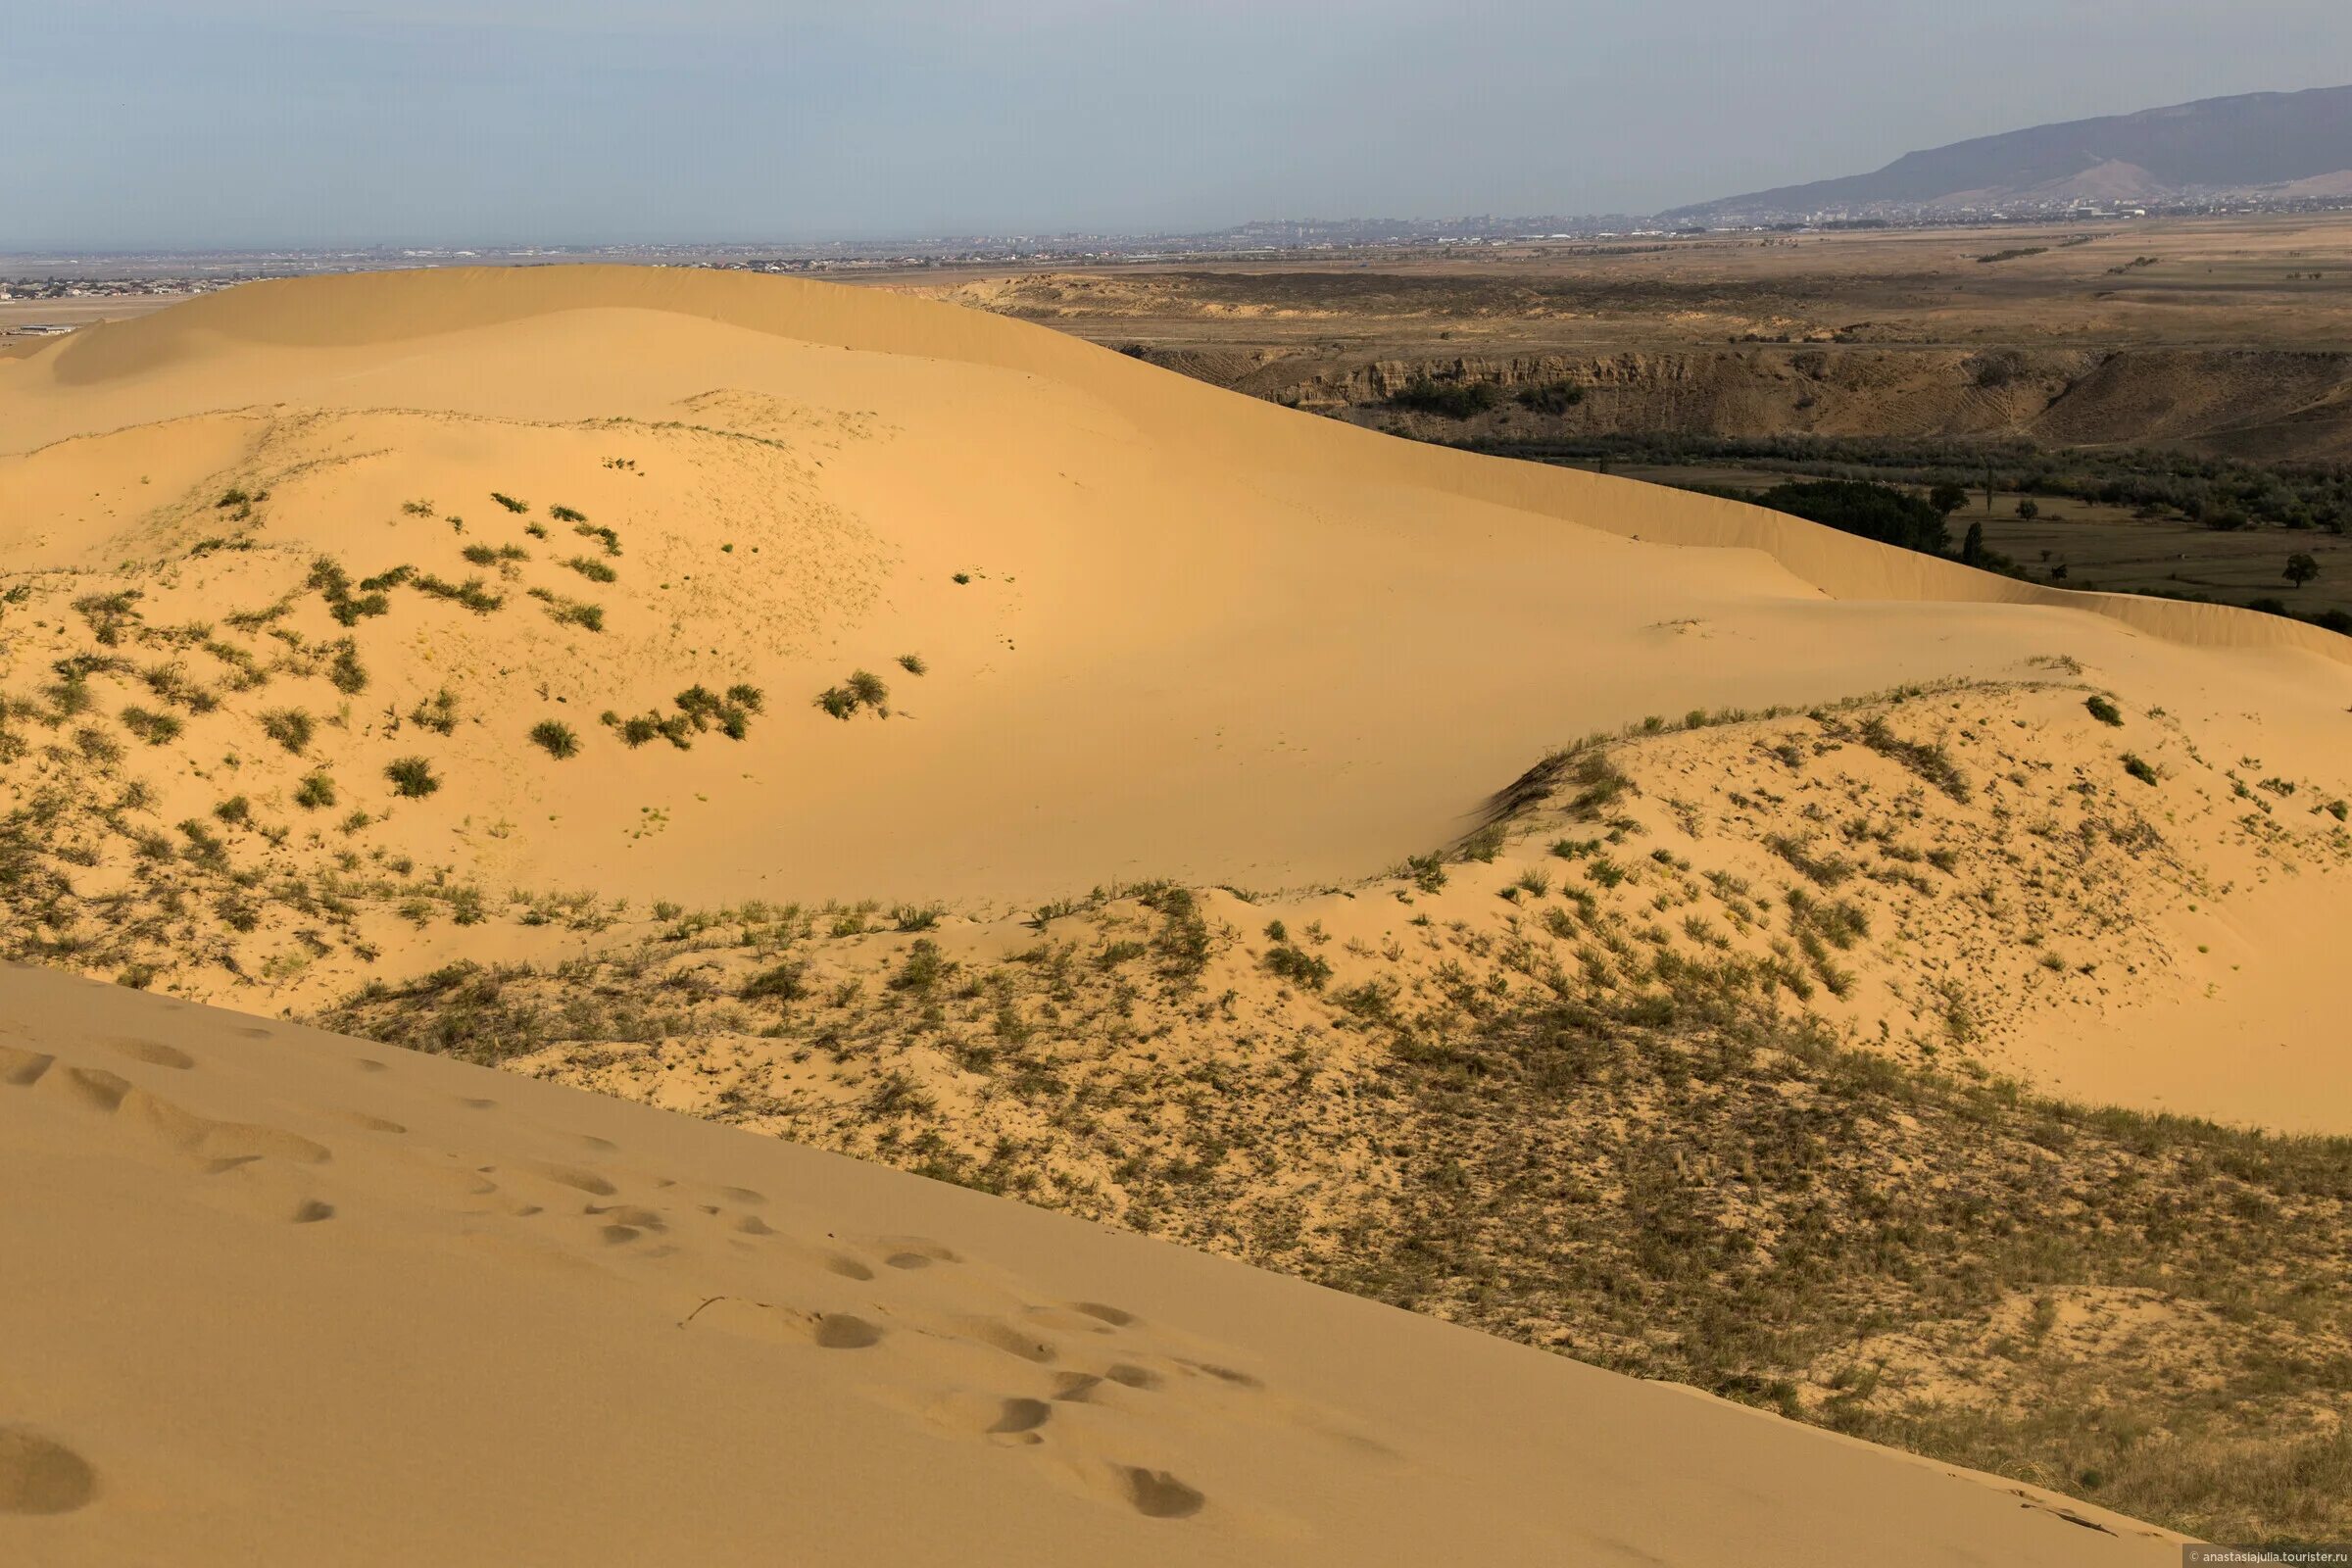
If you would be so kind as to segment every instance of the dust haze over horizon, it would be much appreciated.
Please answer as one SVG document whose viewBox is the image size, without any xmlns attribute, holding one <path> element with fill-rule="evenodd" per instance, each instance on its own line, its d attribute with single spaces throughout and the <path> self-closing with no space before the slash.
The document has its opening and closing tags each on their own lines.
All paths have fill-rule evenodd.
<svg viewBox="0 0 2352 1568">
<path fill-rule="evenodd" d="M 0 113 L 0 250 L 153 249 L 370 244 L 579 244 L 1209 229 L 1254 219 L 1648 212 L 1750 189 L 1875 169 L 1904 152 L 2007 129 L 2228 94 L 2352 81 L 2352 34 L 2329 0 L 2190 1 L 2153 15 L 2132 0 L 1885 6 L 1838 0 L 1804 11 L 1699 0 L 1631 11 L 1484 0 L 1434 11 L 1395 0 L 1351 4 L 1047 0 L 980 7 L 890 0 L 858 10 L 730 0 L 309 6 L 286 0 L 106 0 L 63 9 L 0 0 L 0 27 L 20 48 Z"/>
</svg>

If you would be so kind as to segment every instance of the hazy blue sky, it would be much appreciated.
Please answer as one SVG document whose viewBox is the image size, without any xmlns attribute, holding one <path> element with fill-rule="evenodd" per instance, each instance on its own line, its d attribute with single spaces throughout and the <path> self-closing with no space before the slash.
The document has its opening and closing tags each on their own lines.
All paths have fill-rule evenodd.
<svg viewBox="0 0 2352 1568">
<path fill-rule="evenodd" d="M 437 0 L 406 5 L 319 0 L 0 0 L 0 250 L 469 240 L 517 243 L 1209 227 L 1251 218 L 1644 211 L 1779 183 L 1870 170 L 1908 150 L 2007 128 L 2229 93 L 2352 83 L 2348 0 L 1675 0 L 1601 5 L 1517 0 Z"/>
</svg>

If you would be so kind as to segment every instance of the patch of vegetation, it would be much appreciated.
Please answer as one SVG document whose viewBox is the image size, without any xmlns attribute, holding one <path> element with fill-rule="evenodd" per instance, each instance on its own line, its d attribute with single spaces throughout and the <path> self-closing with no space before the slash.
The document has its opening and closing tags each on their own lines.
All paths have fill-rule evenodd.
<svg viewBox="0 0 2352 1568">
<path fill-rule="evenodd" d="M 580 556 L 575 556 L 565 560 L 563 564 L 593 581 L 600 583 L 611 583 L 616 581 L 617 572 L 604 562 Z"/>
<path fill-rule="evenodd" d="M 432 772 L 427 759 L 413 756 L 397 760 L 385 767 L 385 775 L 392 784 L 397 795 L 406 798 L 420 799 L 435 793 L 440 787 L 440 781 Z"/>
<path fill-rule="evenodd" d="M 418 591 L 433 597 L 456 603 L 478 614 L 488 614 L 503 608 L 506 597 L 490 590 L 481 578 L 469 577 L 463 582 L 454 584 L 431 573 L 418 573 L 411 579 L 412 585 Z"/>
<path fill-rule="evenodd" d="M 1863 745 L 1897 761 L 1955 801 L 1964 804 L 1971 799 L 1971 787 L 1941 744 L 1907 741 L 1893 734 L 1882 715 L 1873 715 L 1864 721 L 1857 734 Z"/>
<path fill-rule="evenodd" d="M 547 589 L 534 587 L 529 590 L 530 596 L 541 602 L 547 614 L 560 624 L 577 625 L 592 632 L 602 632 L 604 624 L 604 612 L 601 606 L 557 595 Z"/>
<path fill-rule="evenodd" d="M 407 715 L 410 722 L 444 736 L 454 733 L 460 717 L 458 699 L 444 686 L 429 698 L 420 700 Z"/>
<path fill-rule="evenodd" d="M 928 667 L 926 662 L 918 654 L 908 653 L 899 656 L 897 662 L 901 667 L 908 673 L 918 677 L 927 674 Z"/>
<path fill-rule="evenodd" d="M 110 594 L 83 596 L 73 601 L 73 609 L 82 616 L 96 642 L 103 647 L 119 647 L 125 632 L 142 619 L 134 607 L 142 595 L 138 590 L 125 590 Z"/>
<path fill-rule="evenodd" d="M 156 711 L 134 706 L 122 708 L 120 717 L 124 726 L 133 736 L 149 745 L 160 746 L 176 739 L 181 732 L 181 721 L 170 713 Z"/>
<path fill-rule="evenodd" d="M 579 749 L 578 737 L 570 727 L 558 720 L 544 720 L 533 726 L 528 735 L 529 740 L 555 759 L 564 760 L 575 756 Z"/>
<path fill-rule="evenodd" d="M 869 671 L 858 668 L 842 685 L 829 688 L 815 696 L 814 705 L 832 716 L 845 720 L 854 716 L 861 708 L 870 710 L 882 717 L 889 717 L 887 703 L 889 692 L 886 683 Z"/>
<path fill-rule="evenodd" d="M 1493 410 L 1500 401 L 1500 391 L 1493 382 L 1468 380 L 1440 380 L 1425 376 L 1416 376 L 1387 398 L 1387 406 L 1396 410 L 1432 414 L 1458 420 L 1466 419 Z"/>
<path fill-rule="evenodd" d="M 2160 780 L 2156 768 L 2135 754 L 2127 753 L 2120 759 L 2127 773 L 2144 784 L 2155 785 Z"/>
<path fill-rule="evenodd" d="M 295 804 L 302 808 L 308 810 L 330 808 L 337 804 L 338 793 L 331 777 L 323 771 L 308 774 L 298 786 L 294 796 Z"/>
<path fill-rule="evenodd" d="M 2098 694 L 2092 694 L 2085 699 L 2084 708 L 2095 719 L 2110 726 L 2121 727 L 2124 721 L 2121 711 L 2112 701 Z"/>
<path fill-rule="evenodd" d="M 331 558 L 320 557 L 314 561 L 306 585 L 320 594 L 334 618 L 345 626 L 355 625 L 363 618 L 388 613 L 390 598 L 382 589 L 406 579 L 402 575 L 368 579 L 355 594 L 349 572 Z M 396 572 L 405 574 L 409 568 L 401 567 Z"/>
<path fill-rule="evenodd" d="M 264 735 L 290 753 L 299 755 L 311 744 L 316 726 L 307 711 L 299 709 L 267 710 L 259 715 Z"/>
<path fill-rule="evenodd" d="M 1333 970 L 1328 960 L 1286 942 L 1271 948 L 1264 958 L 1265 967 L 1280 978 L 1310 990 L 1321 990 L 1332 976 Z"/>
<path fill-rule="evenodd" d="M 491 492 L 494 501 L 508 512 L 518 514 L 528 513 L 529 503 L 498 491 Z"/>
<path fill-rule="evenodd" d="M 1931 504 L 1912 494 L 1883 484 L 1850 480 L 1813 480 L 1786 482 L 1751 498 L 1754 503 L 1881 543 L 1939 555 L 1946 548 L 1945 519 Z"/>
<path fill-rule="evenodd" d="M 337 690 L 347 695 L 356 695 L 365 690 L 368 683 L 368 675 L 359 660 L 356 645 L 346 638 L 335 648 L 329 663 L 329 679 Z"/>
<path fill-rule="evenodd" d="M 1581 404 L 1586 397 L 1586 389 L 1579 384 L 1565 379 L 1520 389 L 1514 395 L 1514 401 L 1522 407 L 1539 414 L 1553 416 L 1564 415 L 1568 410 Z"/>
<path fill-rule="evenodd" d="M 808 965 L 802 961 L 786 961 L 757 973 L 745 982 L 738 995 L 747 1002 L 767 999 L 785 1002 L 801 1000 L 808 994 L 806 979 Z"/>
</svg>

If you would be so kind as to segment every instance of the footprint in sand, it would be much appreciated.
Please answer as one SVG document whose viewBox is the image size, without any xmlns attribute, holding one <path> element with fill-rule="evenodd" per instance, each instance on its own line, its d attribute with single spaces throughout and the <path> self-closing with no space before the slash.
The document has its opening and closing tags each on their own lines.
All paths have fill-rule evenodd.
<svg viewBox="0 0 2352 1568">
<path fill-rule="evenodd" d="M 61 1072 L 45 1075 L 45 1083 L 54 1084 L 86 1108 L 106 1113 L 113 1113 L 132 1087 L 128 1081 L 116 1074 L 100 1069 L 68 1066 Z"/>
<path fill-rule="evenodd" d="M 680 1327 L 715 1328 L 721 1331 L 778 1343 L 805 1343 L 828 1349 L 862 1349 L 879 1344 L 884 1331 L 866 1319 L 845 1312 L 812 1312 L 730 1296 L 707 1299 L 681 1322 Z"/>
<path fill-rule="evenodd" d="M 91 1500 L 97 1490 L 95 1470 L 78 1453 L 62 1444 L 22 1427 L 0 1426 L 0 1515 L 50 1515 L 76 1511 Z"/>
<path fill-rule="evenodd" d="M 189 1070 L 196 1066 L 195 1058 L 167 1044 L 131 1037 L 123 1037 L 102 1042 L 120 1054 L 154 1065 L 179 1070 Z"/>
<path fill-rule="evenodd" d="M 15 1087 L 27 1087 L 37 1082 L 48 1070 L 56 1058 L 47 1054 L 0 1045 L 0 1085 Z"/>
<path fill-rule="evenodd" d="M 1125 1497 L 1138 1513 L 1154 1518 L 1184 1518 L 1199 1513 L 1207 1501 L 1203 1494 L 1179 1480 L 1167 1471 L 1156 1471 L 1135 1466 L 1120 1466 Z"/>
<path fill-rule="evenodd" d="M 574 1166 L 538 1162 L 525 1162 L 519 1167 L 554 1182 L 596 1197 L 612 1197 L 618 1191 L 612 1182 L 593 1171 Z"/>
</svg>

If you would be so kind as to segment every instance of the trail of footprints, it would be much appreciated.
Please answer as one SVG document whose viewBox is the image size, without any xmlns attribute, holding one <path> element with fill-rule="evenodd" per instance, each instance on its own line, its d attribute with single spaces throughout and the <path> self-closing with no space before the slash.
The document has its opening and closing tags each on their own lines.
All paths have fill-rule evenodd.
<svg viewBox="0 0 2352 1568">
<path fill-rule="evenodd" d="M 521 1243 L 542 1260 L 588 1267 L 596 1256 L 634 1267 L 681 1252 L 676 1232 L 689 1229 L 796 1285 L 796 1300 L 712 1294 L 683 1313 L 678 1327 L 815 1352 L 873 1352 L 889 1370 L 875 1381 L 849 1380 L 852 1389 L 950 1436 L 1036 1453 L 1054 1477 L 1149 1518 L 1178 1520 L 1201 1513 L 1209 1498 L 1170 1469 L 1140 1461 L 1175 1431 L 1240 1422 L 1292 1426 L 1373 1452 L 1379 1446 L 1266 1390 L 1256 1378 L 1215 1362 L 1178 1336 L 1155 1331 L 1130 1312 L 1099 1301 L 1031 1305 L 1017 1288 L 932 1239 L 899 1236 L 854 1246 L 828 1234 L 818 1242 L 779 1231 L 757 1213 L 765 1196 L 744 1187 L 714 1187 L 682 1207 L 632 1199 L 595 1158 L 621 1152 L 609 1139 L 564 1133 L 583 1160 L 529 1159 L 469 1167 L 447 1150 L 412 1152 L 409 1187 L 454 1213 L 528 1220 L 547 1215 L 558 1234 Z M 320 1176 L 334 1158 L 329 1147 L 286 1129 L 203 1116 L 117 1071 L 0 1041 L 0 1089 L 48 1093 L 193 1164 L 207 1197 L 258 1219 L 311 1225 L 336 1217 Z M 86 1458 L 51 1436 L 7 1423 L 0 1411 L 0 1513 L 69 1513 L 97 1495 L 99 1477 Z M 184 1050 L 149 1039 L 112 1038 L 95 1042 L 127 1067 L 167 1078 L 200 1066 Z M 407 1126 L 379 1115 L 347 1108 L 324 1116 L 383 1140 L 406 1140 Z M 496 1110 L 493 1099 L 458 1099 L 466 1111 Z M 361 1073 L 391 1071 L 383 1060 L 352 1057 Z M 657 1175 L 646 1178 L 659 1195 L 681 1186 Z M 269 1028 L 241 1027 L 236 1035 L 267 1039 Z"/>
</svg>

